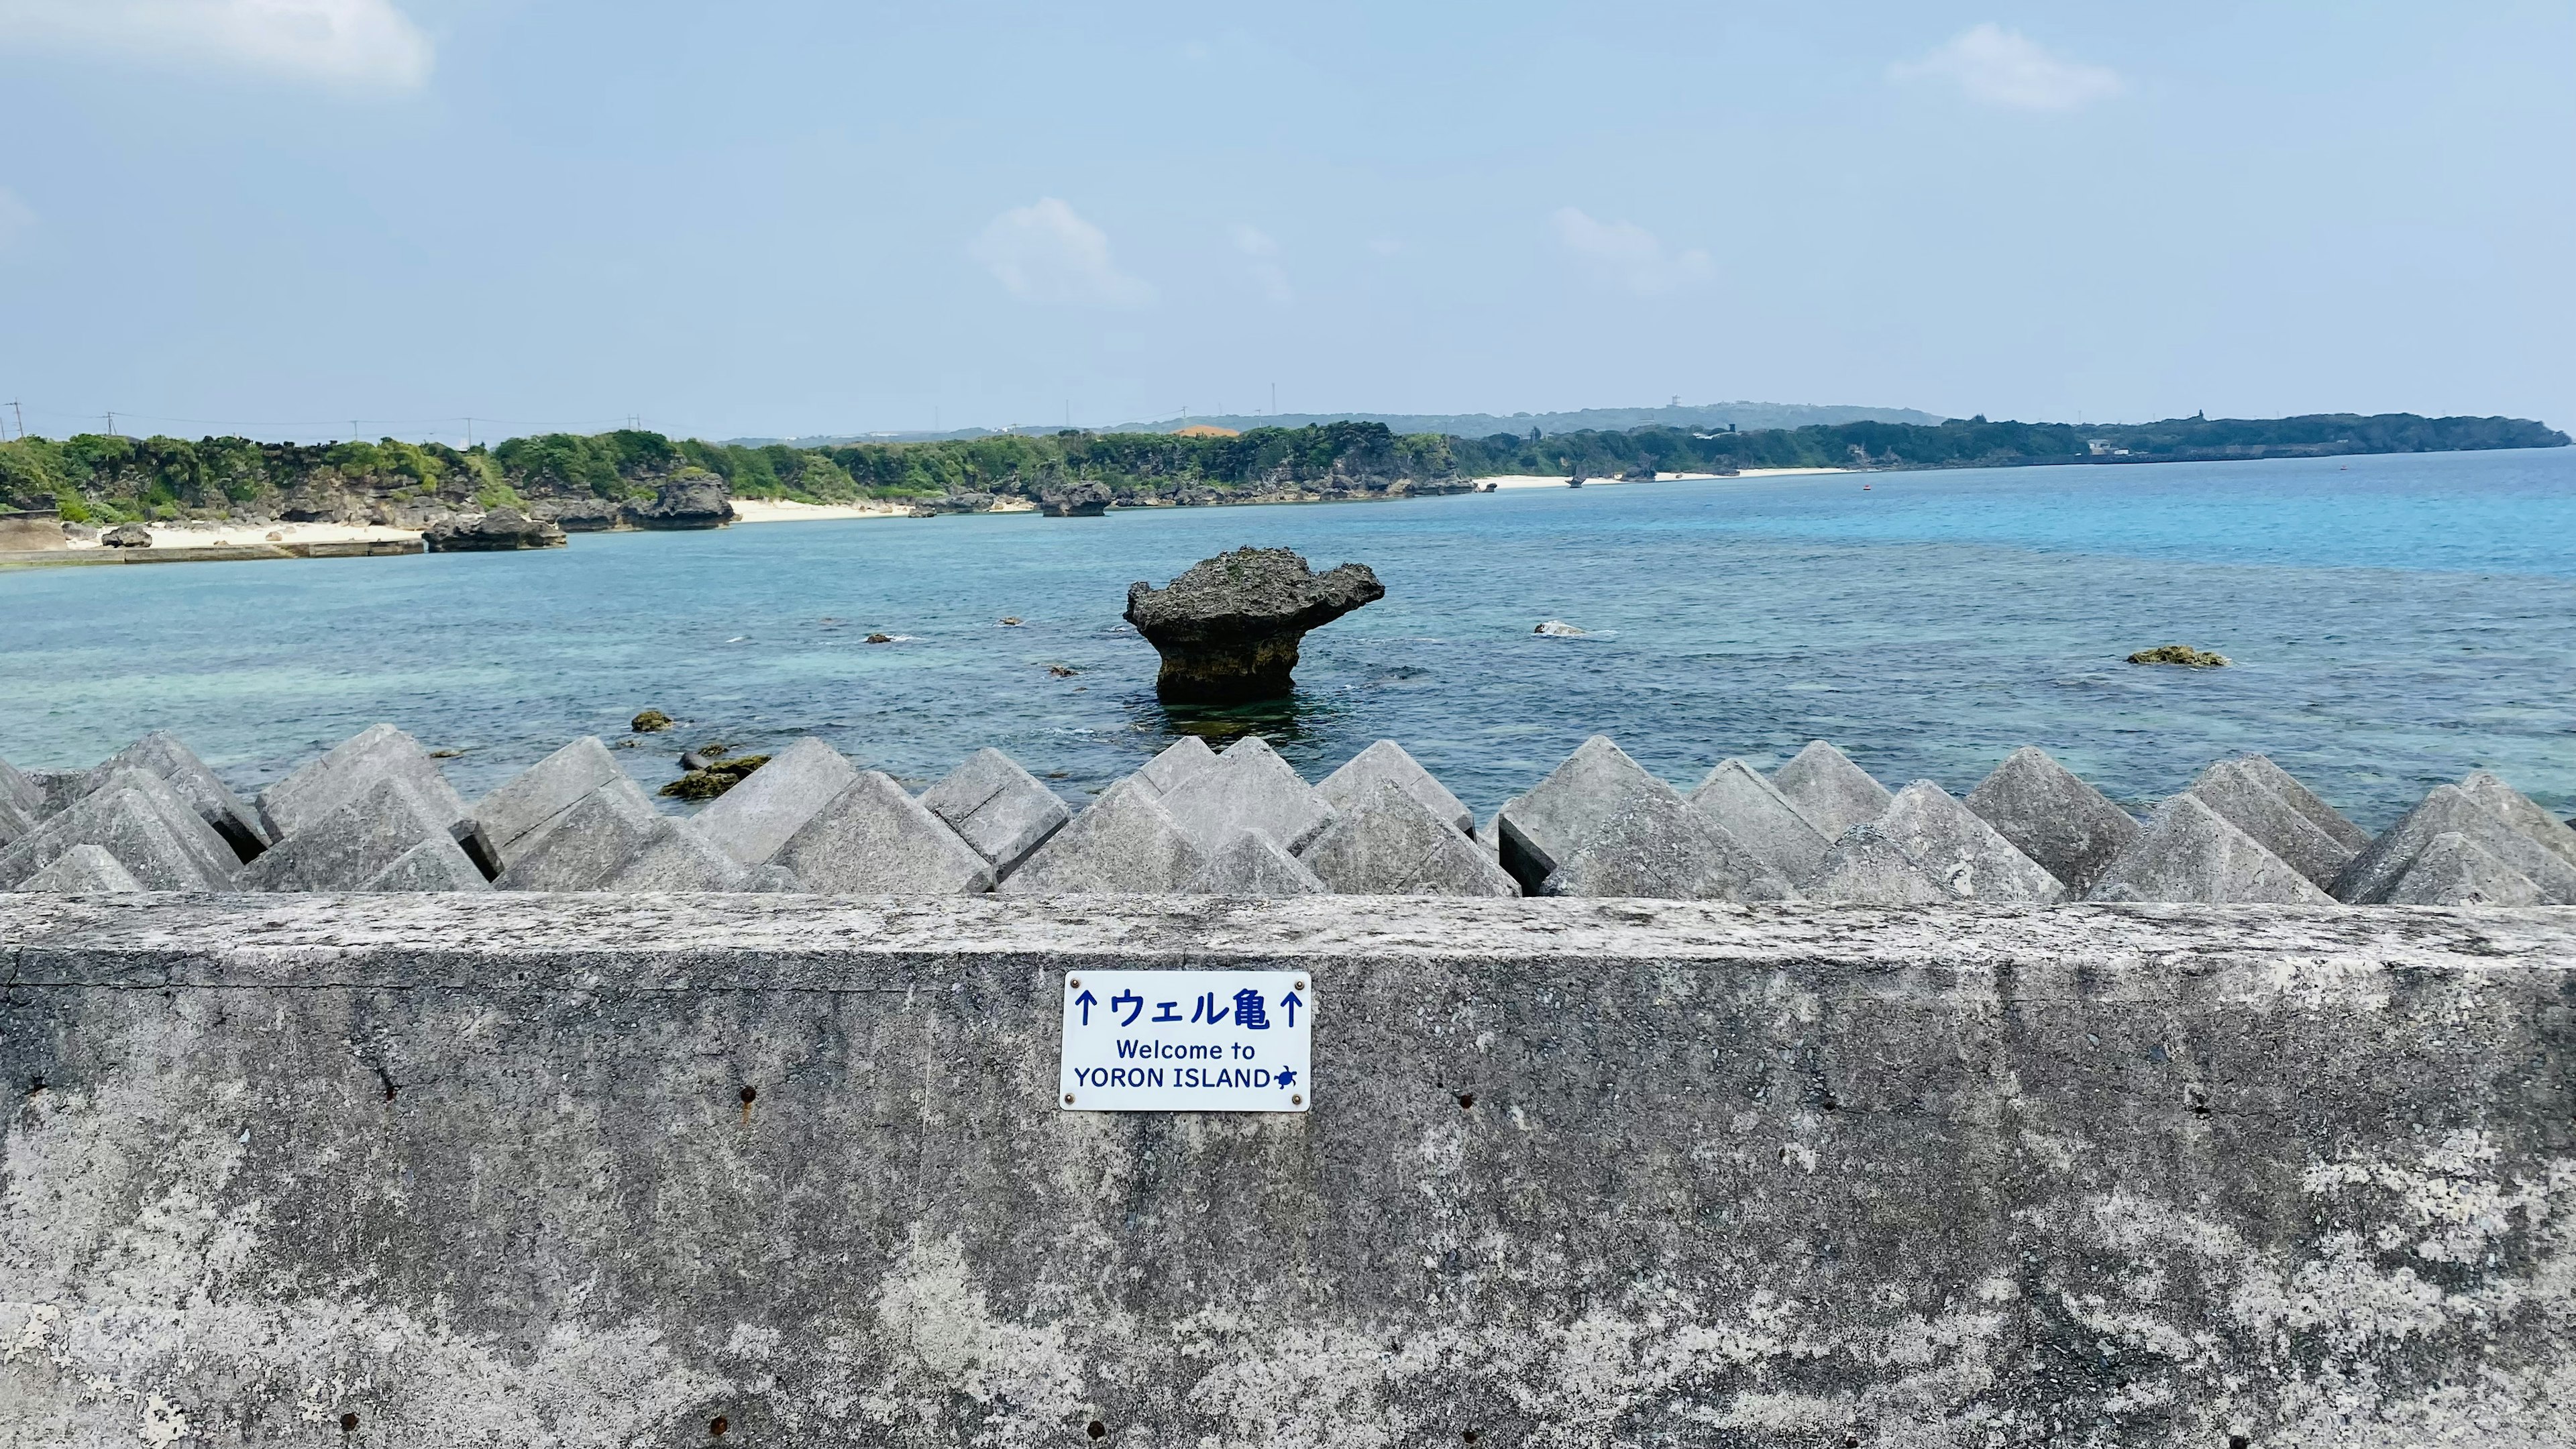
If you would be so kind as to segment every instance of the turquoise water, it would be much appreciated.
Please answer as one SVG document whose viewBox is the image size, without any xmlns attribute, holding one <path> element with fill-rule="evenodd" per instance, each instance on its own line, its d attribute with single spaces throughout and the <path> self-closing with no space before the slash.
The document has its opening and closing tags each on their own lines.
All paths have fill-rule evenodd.
<svg viewBox="0 0 2576 1449">
<path fill-rule="evenodd" d="M 718 533 L 583 535 L 562 552 L 0 572 L 0 755 L 27 766 L 89 763 L 148 728 L 171 727 L 246 788 L 379 718 L 462 753 L 448 768 L 471 795 L 581 732 L 614 738 L 648 704 L 687 722 L 627 758 L 648 786 L 671 776 L 678 748 L 711 740 L 757 750 L 808 732 L 916 784 L 992 743 L 1079 799 L 1187 730 L 1259 730 L 1313 777 L 1380 737 L 1399 738 L 1481 812 L 1538 778 L 1588 733 L 1608 732 L 1657 772 L 1684 784 L 1729 753 L 1767 764 L 1824 735 L 1890 783 L 1927 776 L 1964 793 L 2010 748 L 2035 741 L 2134 805 L 2173 792 L 2209 759 L 2263 749 L 2376 827 L 2442 779 L 2490 766 L 2564 813 L 2576 804 L 2576 449 L 2286 462 L 1870 474 L 1522 491 L 1377 504 L 1161 510 L 1074 521 L 1023 515 L 743 526 Z M 1317 564 L 1371 563 L 1389 597 L 1310 636 L 1294 702 L 1240 715 L 1174 718 L 1153 701 L 1154 651 L 1118 621 L 1129 581 L 1165 581 L 1198 558 L 1242 543 L 1294 546 Z M 2221 650 L 2238 667 L 2204 672 L 2125 666 L 2129 651 L 2167 641 Z M 1548 617 L 1594 631 L 1580 640 L 1531 634 Z"/>
</svg>

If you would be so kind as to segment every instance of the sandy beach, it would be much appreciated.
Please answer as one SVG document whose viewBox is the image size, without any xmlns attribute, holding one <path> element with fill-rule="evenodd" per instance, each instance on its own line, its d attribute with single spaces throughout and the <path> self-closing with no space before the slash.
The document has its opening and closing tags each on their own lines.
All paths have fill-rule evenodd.
<svg viewBox="0 0 2576 1449">
<path fill-rule="evenodd" d="M 739 523 L 767 523 L 909 516 L 910 504 L 875 500 L 846 504 L 809 504 L 790 500 L 735 497 L 731 500 Z"/>
<path fill-rule="evenodd" d="M 328 543 L 400 541 L 420 539 L 422 530 L 370 525 L 350 525 L 319 523 L 285 523 L 267 524 L 189 522 L 147 524 L 155 548 L 190 548 L 250 546 L 268 543 Z M 102 546 L 95 540 L 72 539 L 67 546 L 73 549 L 94 549 Z"/>
</svg>

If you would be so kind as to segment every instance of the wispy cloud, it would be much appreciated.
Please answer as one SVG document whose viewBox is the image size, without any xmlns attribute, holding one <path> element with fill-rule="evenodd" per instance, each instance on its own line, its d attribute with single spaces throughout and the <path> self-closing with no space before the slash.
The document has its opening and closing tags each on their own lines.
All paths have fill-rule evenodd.
<svg viewBox="0 0 2576 1449">
<path fill-rule="evenodd" d="M 32 209 L 7 188 L 0 188 L 0 250 L 5 250 L 19 235 L 35 226 L 36 216 Z"/>
<path fill-rule="evenodd" d="M 1554 211 L 1550 222 L 1559 243 L 1603 281 L 1646 297 L 1693 287 L 1713 275 L 1714 266 L 1707 252 L 1697 249 L 1670 250 L 1654 233 L 1627 221 L 1602 222 L 1571 206 Z"/>
<path fill-rule="evenodd" d="M 970 244 L 969 251 L 1012 295 L 1031 301 L 1107 307 L 1139 306 L 1153 301 L 1154 290 L 1147 282 L 1122 272 L 1115 263 L 1106 233 L 1077 214 L 1067 202 L 1052 197 L 1001 213 Z"/>
<path fill-rule="evenodd" d="M 1284 306 L 1294 301 L 1294 294 L 1283 265 L 1279 259 L 1279 247 L 1274 239 L 1250 224 L 1238 223 L 1230 230 L 1235 247 L 1246 259 L 1246 272 L 1270 302 Z"/>
<path fill-rule="evenodd" d="M 1897 81 L 1927 80 L 1953 85 L 1971 99 L 1994 106 L 2031 111 L 2070 111 L 2119 94 L 2126 88 L 2121 76 L 2109 68 L 2059 57 L 2018 32 L 1985 22 L 1961 33 L 1916 60 L 1892 64 L 1889 75 Z"/>
<path fill-rule="evenodd" d="M 132 56 L 189 67 L 242 70 L 361 89 L 412 91 L 426 83 L 435 57 L 430 39 L 390 0 L 0 0 L 0 45 Z"/>
</svg>

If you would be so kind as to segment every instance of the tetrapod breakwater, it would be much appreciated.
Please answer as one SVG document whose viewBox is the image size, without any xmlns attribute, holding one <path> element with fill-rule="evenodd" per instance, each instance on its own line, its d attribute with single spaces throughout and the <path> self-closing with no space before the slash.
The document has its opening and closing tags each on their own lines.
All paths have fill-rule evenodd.
<svg viewBox="0 0 2576 1449">
<path fill-rule="evenodd" d="M 1687 791 L 1655 777 L 1599 735 L 1482 822 L 1394 740 L 1376 744 L 1312 784 L 1255 736 L 1218 751 L 1187 735 L 1077 811 L 1008 755 L 986 748 L 919 793 L 809 737 L 784 748 L 691 817 L 664 815 L 595 736 L 574 741 L 472 803 L 461 797 L 415 738 L 384 723 L 357 734 L 245 801 L 173 735 L 156 733 L 92 768 L 25 773 L 0 763 L 0 888 L 37 891 L 752 892 L 837 895 L 1574 896 L 1891 906 L 2100 902 L 2316 905 L 2576 905 L 2576 830 L 2488 771 L 2439 786 L 2375 837 L 2261 754 L 2217 761 L 2141 821 L 2033 746 L 2014 751 L 1962 798 L 1925 779 L 1891 789 L 1823 740 L 1767 774 L 1736 758 L 1719 762 Z"/>
</svg>

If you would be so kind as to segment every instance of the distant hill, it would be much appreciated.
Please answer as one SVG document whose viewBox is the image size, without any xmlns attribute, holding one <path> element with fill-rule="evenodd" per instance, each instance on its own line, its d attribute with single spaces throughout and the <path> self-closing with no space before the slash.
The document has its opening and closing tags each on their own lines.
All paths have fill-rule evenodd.
<svg viewBox="0 0 2576 1449">
<path fill-rule="evenodd" d="M 1541 413 L 1432 415 L 1346 412 L 1267 415 L 1191 415 L 1084 430 L 1112 434 L 1169 434 L 1186 426 L 1209 425 L 1241 432 L 1259 428 L 1299 428 L 1341 422 L 1378 423 L 1399 435 L 1428 434 L 1476 438 L 1510 434 L 1526 437 L 1534 427 L 1544 436 L 1585 431 L 1614 432 L 1653 426 L 1706 431 L 1754 431 L 1865 422 L 1938 425 L 1944 417 L 1912 409 L 1742 401 L 1687 406 L 1589 409 Z M 862 443 L 956 441 L 1015 433 L 1022 436 L 1056 432 L 1053 426 L 1035 425 L 1011 429 L 972 428 L 939 432 L 897 432 L 788 438 L 742 438 L 726 440 L 733 445 L 823 447 Z"/>
</svg>

